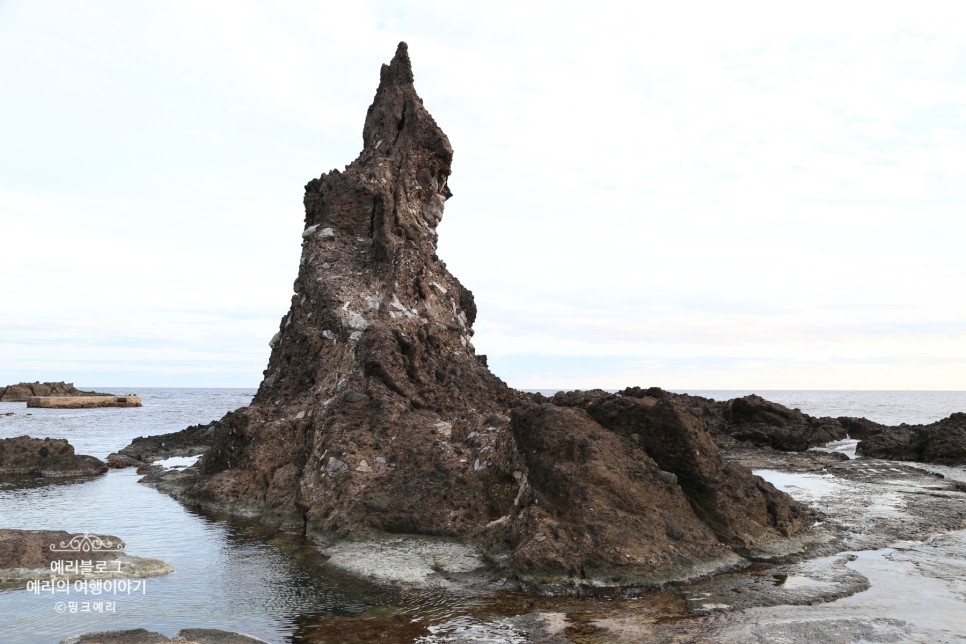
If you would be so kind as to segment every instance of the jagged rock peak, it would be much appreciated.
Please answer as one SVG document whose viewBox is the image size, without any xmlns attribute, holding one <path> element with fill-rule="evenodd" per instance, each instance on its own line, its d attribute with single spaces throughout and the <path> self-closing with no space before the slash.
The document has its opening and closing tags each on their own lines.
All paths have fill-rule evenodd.
<svg viewBox="0 0 966 644">
<path fill-rule="evenodd" d="M 414 80 L 411 63 L 408 52 L 408 44 L 400 41 L 395 54 L 389 65 L 383 65 L 381 69 L 381 83 L 392 84 L 412 84 Z"/>
<path fill-rule="evenodd" d="M 408 147 L 412 146 L 430 153 L 439 158 L 439 171 L 448 176 L 453 151 L 448 139 L 425 108 L 413 85 L 414 79 L 406 42 L 401 42 L 390 64 L 382 66 L 379 85 L 373 102 L 368 111 L 363 132 L 364 150 L 358 161 L 366 162 L 377 158 L 394 156 L 395 151 L 406 152 Z"/>
<path fill-rule="evenodd" d="M 463 287 L 436 256 L 437 229 L 447 200 L 452 151 L 448 139 L 429 114 L 415 90 L 406 44 L 401 43 L 390 65 L 383 66 L 380 83 L 366 117 L 363 153 L 343 170 L 326 173 L 306 184 L 302 257 L 292 305 L 270 344 L 273 350 L 256 404 L 299 398 L 329 400 L 348 387 L 371 393 L 382 384 L 412 404 L 439 407 L 465 406 L 469 399 L 488 400 L 506 388 L 489 373 L 482 359 L 476 358 L 471 341 L 476 308 L 471 292 Z M 472 381 L 473 385 L 460 386 L 461 381 Z"/>
</svg>

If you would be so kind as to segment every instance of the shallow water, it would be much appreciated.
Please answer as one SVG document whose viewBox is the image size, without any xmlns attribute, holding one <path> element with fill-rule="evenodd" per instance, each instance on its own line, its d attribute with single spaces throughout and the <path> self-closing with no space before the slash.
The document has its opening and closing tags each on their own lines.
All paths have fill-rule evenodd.
<svg viewBox="0 0 966 644">
<path fill-rule="evenodd" d="M 227 412 L 249 404 L 255 393 L 255 389 L 235 389 L 149 388 L 130 391 L 125 387 L 97 388 L 112 393 L 135 393 L 141 395 L 143 407 L 137 408 L 60 409 L 27 408 L 25 403 L 12 403 L 0 402 L 0 438 L 26 434 L 36 438 L 66 438 L 75 448 L 76 454 L 88 454 L 103 459 L 110 453 L 126 446 L 136 437 L 175 432 L 196 424 L 205 424 L 220 418 Z"/>
<path fill-rule="evenodd" d="M 493 599 L 462 596 L 437 590 L 410 590 L 372 585 L 327 567 L 314 545 L 299 537 L 270 530 L 253 523 L 212 517 L 188 510 L 168 496 L 136 482 L 141 476 L 126 468 L 91 479 L 57 483 L 0 486 L 0 528 L 49 529 L 117 535 L 125 541 L 127 554 L 161 559 L 175 566 L 172 574 L 147 580 L 144 594 L 128 596 L 36 595 L 24 590 L 0 590 L 0 642 L 7 644 L 58 642 L 64 637 L 85 632 L 144 627 L 170 636 L 185 627 L 217 628 L 248 633 L 272 642 L 311 641 L 326 632 L 325 641 L 364 641 L 385 630 L 433 638 L 468 629 L 485 635 L 499 629 L 471 613 L 492 614 L 494 601 L 519 605 L 528 598 L 512 594 Z M 254 390 L 141 389 L 143 408 L 75 410 L 27 409 L 24 403 L 0 403 L 0 438 L 23 435 L 69 439 L 78 452 L 103 458 L 141 436 L 176 431 L 193 424 L 204 424 L 249 402 Z M 113 612 L 96 613 L 79 605 L 77 613 L 58 612 L 59 603 L 113 601 Z M 170 467 L 186 466 L 195 459 L 174 457 L 163 462 Z"/>
<path fill-rule="evenodd" d="M 610 615 L 646 616 L 647 623 L 686 619 L 682 602 L 671 593 L 657 593 L 637 600 L 618 602 L 593 602 L 526 597 L 511 592 L 480 598 L 441 590 L 411 590 L 377 586 L 342 575 L 325 566 L 315 548 L 304 540 L 238 521 L 227 521 L 189 511 L 167 496 L 137 483 L 139 476 L 130 470 L 114 470 L 94 480 L 0 489 L 0 527 L 100 532 L 124 538 L 127 554 L 159 558 L 175 565 L 173 574 L 148 580 L 144 595 L 114 597 L 114 614 L 57 613 L 57 602 L 97 598 L 34 595 L 25 590 L 0 590 L 0 643 L 57 642 L 65 636 L 93 630 L 144 627 L 169 635 L 184 627 L 209 627 L 246 632 L 271 641 L 366 641 L 390 631 L 401 641 L 526 641 L 511 617 L 540 609 L 567 616 L 567 636 L 576 641 L 596 641 L 594 634 Z M 892 549 L 861 552 L 852 566 L 874 581 L 871 591 L 818 607 L 760 609 L 756 616 L 762 623 L 818 620 L 828 606 L 843 619 L 861 620 L 900 619 L 913 626 L 894 627 L 915 641 L 925 633 L 946 641 L 964 632 L 966 532 L 938 536 L 924 544 L 898 544 Z M 249 402 L 254 390 L 140 389 L 143 408 L 76 410 L 27 409 L 23 403 L 0 403 L 0 438 L 21 435 L 66 438 L 81 452 L 102 458 L 128 444 L 134 437 L 176 431 L 193 424 L 206 423 Z M 966 394 L 900 393 L 906 409 L 901 416 L 894 407 L 897 394 L 878 392 L 787 392 L 786 398 L 769 391 L 765 396 L 815 415 L 866 415 L 882 422 L 928 422 L 966 408 Z M 820 475 L 773 472 L 758 472 L 804 502 L 819 503 L 833 495 L 848 495 L 848 482 Z M 720 636 L 727 641 L 729 628 L 737 628 L 734 637 L 773 641 L 766 631 L 748 632 L 745 624 L 731 625 Z M 869 511 L 885 514 L 902 510 L 887 493 L 882 493 Z M 731 617 L 713 626 L 700 625 L 701 633 L 717 632 Z M 944 468 L 946 475 L 966 478 L 965 468 Z M 810 584 L 808 579 L 791 576 L 785 584 Z M 717 399 L 733 398 L 745 392 L 718 392 Z M 173 459 L 169 466 L 186 465 L 185 459 Z M 857 401 L 854 408 L 843 408 L 849 400 Z M 105 390 L 128 394 L 127 388 Z"/>
</svg>

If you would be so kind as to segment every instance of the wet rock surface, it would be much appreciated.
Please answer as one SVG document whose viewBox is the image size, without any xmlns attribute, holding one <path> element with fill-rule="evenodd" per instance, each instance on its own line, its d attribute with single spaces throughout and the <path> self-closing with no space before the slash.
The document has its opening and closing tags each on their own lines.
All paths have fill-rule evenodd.
<svg viewBox="0 0 966 644">
<path fill-rule="evenodd" d="M 676 400 L 604 394 L 599 400 L 551 401 L 512 390 L 491 373 L 472 345 L 476 306 L 472 295 L 436 255 L 437 229 L 448 197 L 452 147 L 415 92 L 407 47 L 401 43 L 391 63 L 383 67 L 377 94 L 364 122 L 362 154 L 346 168 L 325 173 L 306 184 L 302 256 L 291 307 L 270 342 L 271 354 L 263 382 L 249 407 L 232 413 L 212 426 L 213 442 L 196 466 L 154 477 L 154 484 L 187 503 L 302 532 L 329 546 L 340 540 L 376 540 L 387 534 L 410 534 L 457 540 L 479 549 L 497 568 L 533 587 L 650 586 L 744 565 L 745 559 L 808 530 L 811 513 L 768 484 L 719 457 L 706 420 Z M 142 460 L 135 445 L 123 454 Z"/>
<path fill-rule="evenodd" d="M 108 469 L 106 464 L 93 456 L 75 455 L 73 447 L 64 439 L 56 439 L 48 438 L 40 439 L 27 436 L 0 439 L 0 478 L 60 478 L 102 475 Z"/>
<path fill-rule="evenodd" d="M 170 573 L 174 569 L 168 564 L 156 559 L 129 556 L 123 552 L 124 542 L 116 536 L 44 530 L 17 530 L 0 528 L 0 588 L 23 587 L 30 581 L 57 579 L 65 580 L 133 578 L 153 577 Z"/>
</svg>

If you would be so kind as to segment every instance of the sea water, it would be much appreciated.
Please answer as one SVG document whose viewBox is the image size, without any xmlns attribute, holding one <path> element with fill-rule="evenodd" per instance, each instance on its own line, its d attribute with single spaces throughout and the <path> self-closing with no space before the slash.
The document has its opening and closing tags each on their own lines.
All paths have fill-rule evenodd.
<svg viewBox="0 0 966 644">
<path fill-rule="evenodd" d="M 111 471 L 100 477 L 81 481 L 0 487 L 0 527 L 112 534 L 125 540 L 127 554 L 161 559 L 175 566 L 172 575 L 148 579 L 142 593 L 107 597 L 38 595 L 25 590 L 0 590 L 0 641 L 6 644 L 55 642 L 82 632 L 144 627 L 170 636 L 183 627 L 205 627 L 245 632 L 273 642 L 300 641 L 339 616 L 394 615 L 401 629 L 412 622 L 422 624 L 445 641 L 449 624 L 455 633 L 479 633 L 479 641 L 510 641 L 512 635 L 496 633 L 478 618 L 480 599 L 448 596 L 436 591 L 411 591 L 380 587 L 334 573 L 325 567 L 313 546 L 295 535 L 280 534 L 251 523 L 214 517 L 191 511 L 165 495 L 137 483 L 139 476 L 130 469 Z M 78 410 L 28 409 L 24 403 L 0 403 L 0 439 L 22 435 L 68 439 L 78 452 L 104 458 L 139 436 L 166 433 L 214 420 L 250 401 L 254 389 L 153 389 L 105 386 L 95 389 L 141 395 L 144 407 Z M 966 411 L 966 392 L 776 391 L 692 391 L 686 393 L 724 400 L 752 393 L 816 416 L 860 416 L 888 424 L 932 422 L 957 411 Z M 488 614 L 522 612 L 529 599 L 503 598 Z M 113 612 L 92 612 L 90 604 L 112 601 Z"/>
</svg>

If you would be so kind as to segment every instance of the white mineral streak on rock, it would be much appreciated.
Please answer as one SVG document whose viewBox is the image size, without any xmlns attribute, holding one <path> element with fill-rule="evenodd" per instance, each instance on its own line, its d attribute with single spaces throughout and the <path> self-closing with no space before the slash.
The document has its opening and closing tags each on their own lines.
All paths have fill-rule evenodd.
<svg viewBox="0 0 966 644">
<path fill-rule="evenodd" d="M 434 281 L 430 284 L 440 291 L 440 293 L 445 295 L 448 292 L 446 288 L 437 282 Z"/>
<path fill-rule="evenodd" d="M 347 322 L 350 327 L 357 330 L 365 330 L 369 325 L 368 321 L 360 314 L 352 311 L 348 311 L 349 314 Z"/>
<path fill-rule="evenodd" d="M 343 472 L 348 469 L 348 465 L 341 460 L 335 457 L 329 457 L 328 461 L 325 467 L 327 475 L 335 476 Z"/>
<path fill-rule="evenodd" d="M 354 331 L 350 336 L 350 340 L 354 341 L 358 341 L 361 337 L 362 333 L 361 331 Z"/>
<path fill-rule="evenodd" d="M 394 294 L 390 305 L 400 313 L 405 316 L 410 318 L 418 316 L 418 313 L 413 312 L 416 310 L 411 310 L 406 307 L 399 301 L 398 297 Z"/>
<path fill-rule="evenodd" d="M 327 339 L 332 340 L 334 344 L 337 340 L 337 337 L 333 331 L 327 329 L 322 331 L 322 336 Z"/>
<path fill-rule="evenodd" d="M 452 423 L 447 422 L 443 421 L 436 422 L 434 425 L 435 430 L 447 438 L 451 438 L 452 432 Z"/>
</svg>

